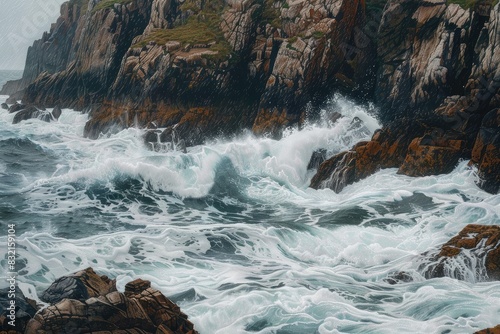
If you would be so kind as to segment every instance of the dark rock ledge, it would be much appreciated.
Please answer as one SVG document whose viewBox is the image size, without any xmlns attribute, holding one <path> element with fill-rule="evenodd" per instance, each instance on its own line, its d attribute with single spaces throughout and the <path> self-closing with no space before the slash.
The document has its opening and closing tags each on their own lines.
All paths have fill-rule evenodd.
<svg viewBox="0 0 500 334">
<path fill-rule="evenodd" d="M 197 333 L 186 315 L 182 313 L 179 307 L 167 298 L 159 291 L 152 288 L 150 282 L 138 279 L 127 284 L 124 293 L 116 291 L 116 282 L 105 276 L 100 276 L 91 268 L 58 279 L 40 296 L 43 301 L 50 303 L 50 306 L 41 309 L 35 302 L 24 297 L 19 290 L 17 294 L 16 325 L 15 331 L 8 324 L 8 320 L 5 309 L 0 309 L 1 333 L 26 333 L 33 334 L 66 333 L 70 334 L 81 333 L 110 333 L 114 334 L 123 333 L 145 334 L 149 333 L 166 334 Z"/>
</svg>

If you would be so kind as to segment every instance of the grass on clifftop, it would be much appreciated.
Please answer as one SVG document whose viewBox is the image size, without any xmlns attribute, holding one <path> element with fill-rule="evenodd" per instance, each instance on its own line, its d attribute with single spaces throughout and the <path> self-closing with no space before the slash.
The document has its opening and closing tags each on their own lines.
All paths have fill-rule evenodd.
<svg viewBox="0 0 500 334">
<path fill-rule="evenodd" d="M 103 0 L 97 4 L 93 9 L 93 12 L 96 12 L 103 9 L 112 7 L 116 4 L 126 4 L 132 2 L 132 0 Z"/>
<path fill-rule="evenodd" d="M 171 29 L 156 29 L 143 40 L 132 47 L 143 47 L 153 41 L 159 45 L 167 43 L 169 41 L 179 41 L 183 47 L 188 44 L 194 45 L 199 44 L 208 44 L 212 42 L 216 42 L 214 45 L 210 46 L 210 50 L 218 52 L 218 55 L 205 56 L 218 61 L 223 61 L 231 54 L 232 48 L 226 40 L 220 27 L 222 11 L 225 5 L 225 1 L 209 1 L 202 10 L 191 0 L 187 0 L 181 7 L 181 10 L 189 10 L 194 12 L 195 14 L 188 18 L 184 24 L 175 27 Z"/>
<path fill-rule="evenodd" d="M 210 50 L 218 52 L 218 54 L 211 56 L 214 60 L 224 60 L 231 52 L 231 48 L 229 44 L 225 39 L 222 32 L 218 26 L 219 22 L 218 18 L 213 17 L 209 19 L 205 15 L 205 20 L 200 20 L 196 17 L 189 18 L 186 24 L 170 29 L 157 29 L 147 36 L 145 39 L 132 47 L 143 47 L 152 41 L 160 45 L 168 42 L 169 41 L 178 41 L 184 46 L 188 44 L 194 45 L 199 44 L 207 44 L 213 42 L 217 42 L 209 48 Z"/>
</svg>

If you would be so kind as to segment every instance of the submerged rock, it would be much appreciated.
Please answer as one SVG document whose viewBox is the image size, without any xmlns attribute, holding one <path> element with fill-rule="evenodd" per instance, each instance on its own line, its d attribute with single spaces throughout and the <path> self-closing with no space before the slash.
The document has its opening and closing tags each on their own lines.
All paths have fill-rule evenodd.
<svg viewBox="0 0 500 334">
<path fill-rule="evenodd" d="M 72 275 L 60 278 L 45 291 L 42 297 L 53 304 L 37 313 L 29 322 L 24 332 L 29 333 L 106 333 L 173 333 L 177 334 L 186 333 L 193 334 L 197 333 L 186 315 L 181 312 L 180 308 L 157 290 L 151 288 L 150 282 L 139 279 L 126 284 L 124 294 L 116 291 L 115 281 L 103 276 L 96 275 L 93 269 L 89 268 Z"/>
<path fill-rule="evenodd" d="M 474 275 L 486 277 L 491 280 L 500 280 L 500 226 L 492 226 L 469 224 L 455 237 L 442 246 L 438 254 L 430 259 L 432 263 L 428 265 L 425 270 L 426 276 L 430 278 L 434 277 L 453 276 L 457 278 L 463 278 L 466 271 L 472 271 Z M 462 259 L 457 260 L 458 256 Z"/>
<path fill-rule="evenodd" d="M 413 277 L 409 274 L 405 272 L 397 272 L 399 273 L 394 273 L 390 275 L 386 278 L 383 280 L 389 284 L 394 285 L 402 283 L 406 283 L 413 282 Z"/>
</svg>

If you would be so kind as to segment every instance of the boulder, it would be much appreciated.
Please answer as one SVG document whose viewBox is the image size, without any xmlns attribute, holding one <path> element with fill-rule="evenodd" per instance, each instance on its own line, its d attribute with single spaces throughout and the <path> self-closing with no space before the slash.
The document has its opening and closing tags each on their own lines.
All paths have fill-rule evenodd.
<svg viewBox="0 0 500 334">
<path fill-rule="evenodd" d="M 48 332 L 61 333 L 126 333 L 170 333 L 179 334 L 184 333 L 193 334 L 197 333 L 186 315 L 181 312 L 180 308 L 157 290 L 151 288 L 150 282 L 138 279 L 127 284 L 124 293 L 117 292 L 114 282 L 103 276 L 98 275 L 90 268 L 76 274 L 58 279 L 51 290 L 50 296 L 57 303 L 38 312 L 28 324 L 25 333 L 44 333 Z"/>
<path fill-rule="evenodd" d="M 95 297 L 115 291 L 115 282 L 104 276 L 97 275 L 91 267 L 87 269 L 69 276 L 65 276 L 58 279 L 46 290 L 41 294 L 40 299 L 46 302 L 54 304 L 66 298 L 84 301 L 91 297 Z"/>
<path fill-rule="evenodd" d="M 7 110 L 9 109 L 9 107 L 6 103 L 2 103 L 1 106 L 2 109 Z"/>
<path fill-rule="evenodd" d="M 21 121 L 28 120 L 34 118 L 38 118 L 44 121 L 49 122 L 52 120 L 52 116 L 49 112 L 42 111 L 37 108 L 33 106 L 29 106 L 17 112 L 13 120 L 13 124 L 17 124 L 21 122 Z"/>
<path fill-rule="evenodd" d="M 62 113 L 62 111 L 60 107 L 59 106 L 55 106 L 57 107 L 54 107 L 51 113 L 53 118 L 53 119 L 58 120 Z"/>
<path fill-rule="evenodd" d="M 465 269 L 476 271 L 480 271 L 479 274 L 486 276 L 490 280 L 500 280 L 500 226 L 491 226 L 471 224 L 465 227 L 459 234 L 442 246 L 438 254 L 431 258 L 431 264 L 427 266 L 425 273 L 427 277 L 439 277 L 451 275 L 461 279 Z M 473 268 L 474 263 L 480 263 L 484 263 L 484 272 L 480 272 L 483 268 L 479 267 Z M 453 261 L 458 257 L 463 257 L 458 261 Z M 463 268 L 463 266 L 470 266 L 469 268 Z"/>
<path fill-rule="evenodd" d="M 162 131 L 156 130 L 148 130 L 143 136 L 144 142 L 147 143 L 158 143 L 159 141 L 159 136 L 161 132 Z"/>
</svg>

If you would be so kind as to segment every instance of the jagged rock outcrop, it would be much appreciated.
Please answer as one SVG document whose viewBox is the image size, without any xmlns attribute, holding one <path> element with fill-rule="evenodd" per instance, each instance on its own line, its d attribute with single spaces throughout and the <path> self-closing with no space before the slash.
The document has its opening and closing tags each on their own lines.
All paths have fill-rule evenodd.
<svg viewBox="0 0 500 334">
<path fill-rule="evenodd" d="M 6 315 L 8 310 L 3 307 L 9 303 L 2 303 L 0 307 L 1 330 L 11 330 L 15 333 L 37 334 L 48 333 L 126 333 L 155 333 L 196 334 L 192 324 L 178 306 L 163 295 L 159 291 L 152 288 L 150 282 L 138 279 L 129 283 L 125 286 L 125 292 L 121 293 L 116 290 L 116 282 L 105 276 L 98 276 L 91 267 L 87 269 L 58 279 L 43 293 L 41 299 L 52 305 L 41 309 L 35 302 L 24 297 L 20 291 L 17 292 L 16 306 L 16 328 L 8 325 Z"/>
<path fill-rule="evenodd" d="M 16 113 L 13 120 L 13 124 L 17 124 L 23 121 L 35 118 L 37 118 L 43 121 L 48 122 L 55 121 L 60 117 L 61 113 L 61 109 L 57 107 L 51 112 L 45 110 L 41 110 L 33 106 L 22 106 L 21 110 L 15 110 Z"/>
<path fill-rule="evenodd" d="M 442 246 L 439 252 L 431 258 L 431 264 L 425 267 L 425 273 L 427 277 L 432 277 L 453 276 L 459 278 L 463 277 L 465 271 L 479 271 L 484 268 L 485 272 L 480 272 L 476 273 L 486 277 L 491 280 L 500 280 L 500 227 L 471 224 L 468 225 L 455 237 Z M 461 255 L 462 259 L 454 260 Z"/>
<path fill-rule="evenodd" d="M 123 56 L 129 47 L 134 37 L 142 33 L 148 22 L 150 13 L 150 0 L 135 0 L 128 3 L 119 3 L 109 6 L 100 6 L 98 1 L 73 1 L 74 11 L 79 12 L 78 19 L 69 20 L 67 24 L 73 34 L 66 34 L 65 30 L 57 29 L 51 30 L 50 36 L 43 36 L 46 38 L 66 40 L 52 47 L 49 53 L 60 53 L 67 57 L 64 66 L 55 68 L 53 72 L 44 69 L 25 90 L 23 102 L 50 107 L 59 104 L 68 107 L 83 108 L 95 102 L 101 102 L 117 73 Z M 37 40 L 34 47 L 32 59 L 28 58 L 27 68 L 38 62 L 46 63 L 43 57 L 44 52 L 35 47 L 41 42 Z"/>
<path fill-rule="evenodd" d="M 500 107 L 500 57 L 497 51 L 500 40 L 500 7 L 487 0 L 478 0 L 470 10 L 441 1 L 421 0 L 388 0 L 382 12 L 381 20 L 375 18 L 372 2 L 337 0 L 278 1 L 270 0 L 242 0 L 201 2 L 193 0 L 134 0 L 127 3 L 93 0 L 88 2 L 73 0 L 63 6 L 61 18 L 44 37 L 33 46 L 27 61 L 25 77 L 32 81 L 25 90 L 22 102 L 43 107 L 61 106 L 92 109 L 83 134 L 91 138 L 132 126 L 144 127 L 153 122 L 160 128 L 171 128 L 188 146 L 201 143 L 211 137 L 231 134 L 250 127 L 254 133 L 280 136 L 284 128 L 303 124 L 308 116 L 306 111 L 320 105 L 332 91 L 343 91 L 361 99 L 374 100 L 380 107 L 379 116 L 385 127 L 368 142 L 358 145 L 349 152 L 324 163 L 312 185 L 316 187 L 326 186 L 324 180 L 337 180 L 329 183 L 336 191 L 383 168 L 394 167 L 401 173 L 414 176 L 446 173 L 453 169 L 460 159 L 473 159 L 483 180 L 482 185 L 487 191 L 498 192 L 498 146 L 494 138 L 485 134 L 495 128 L 485 124 L 479 136 L 482 120 L 488 112 Z"/>
<path fill-rule="evenodd" d="M 442 2 L 393 0 L 386 6 L 379 32 L 378 54 L 382 62 L 377 79 L 376 98 L 381 106 L 380 116 L 385 125 L 381 132 L 377 132 L 369 143 L 353 148 L 349 164 L 357 166 L 354 175 L 339 184 L 347 185 L 372 174 L 381 168 L 399 168 L 399 173 L 414 176 L 436 175 L 451 172 L 460 159 L 471 159 L 474 152 L 472 163 L 477 165 L 482 179 L 480 184 L 485 190 L 496 193 L 500 186 L 498 164 L 500 158 L 497 134 L 496 111 L 500 102 L 500 77 L 498 71 L 500 60 L 498 53 L 493 51 L 500 41 L 500 8 L 498 4 L 493 8 L 486 2 L 480 2 L 473 9 L 465 10 L 456 5 L 447 5 Z M 346 162 L 333 157 L 335 164 L 329 166 L 328 170 L 343 171 L 347 167 Z M 340 179 L 342 175 L 326 175 L 322 179 Z M 312 187 L 324 187 L 326 183 L 313 182 Z M 326 165 L 318 170 L 320 175 L 325 174 Z M 341 191 L 343 187 L 335 186 L 334 191 Z"/>
</svg>

